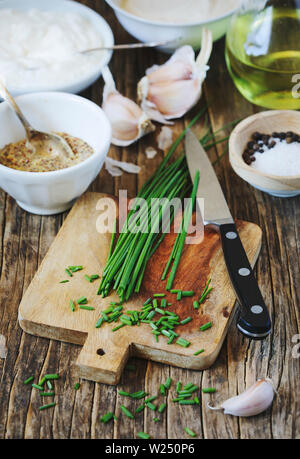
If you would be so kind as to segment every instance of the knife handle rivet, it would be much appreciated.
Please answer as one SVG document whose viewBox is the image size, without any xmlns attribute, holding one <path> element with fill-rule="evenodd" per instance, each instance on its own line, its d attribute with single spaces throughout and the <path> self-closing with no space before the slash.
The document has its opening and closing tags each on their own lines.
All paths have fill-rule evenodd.
<svg viewBox="0 0 300 459">
<path fill-rule="evenodd" d="M 226 238 L 232 240 L 237 238 L 238 237 L 236 233 L 234 232 L 227 232 L 226 234 Z"/>
<path fill-rule="evenodd" d="M 247 268 L 240 268 L 238 272 L 240 276 L 241 276 L 245 277 L 250 275 L 250 270 Z"/>
<path fill-rule="evenodd" d="M 251 307 L 251 312 L 254 314 L 261 314 L 263 312 L 263 308 L 259 305 L 255 305 Z"/>
</svg>

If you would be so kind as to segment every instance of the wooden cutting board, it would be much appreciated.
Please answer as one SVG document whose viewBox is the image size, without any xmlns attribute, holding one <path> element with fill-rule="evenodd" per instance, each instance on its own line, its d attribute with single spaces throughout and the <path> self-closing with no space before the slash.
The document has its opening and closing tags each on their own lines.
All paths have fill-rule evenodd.
<svg viewBox="0 0 300 459">
<path fill-rule="evenodd" d="M 105 299 L 97 295 L 99 281 L 90 284 L 84 277 L 85 274 L 102 274 L 106 262 L 111 238 L 110 234 L 100 234 L 97 230 L 97 220 L 101 212 L 97 206 L 99 199 L 108 196 L 97 193 L 87 193 L 78 200 L 69 214 L 23 298 L 19 308 L 19 323 L 23 330 L 31 334 L 81 345 L 83 347 L 76 363 L 79 369 L 79 376 L 91 380 L 116 385 L 130 355 L 137 356 L 172 365 L 190 369 L 205 369 L 212 365 L 217 357 L 227 332 L 233 313 L 235 298 L 226 269 L 218 234 L 209 229 L 205 229 L 204 241 L 199 244 L 185 246 L 182 258 L 173 288 L 195 291 L 195 298 L 185 298 L 177 303 L 175 295 L 167 294 L 166 298 L 173 306 L 169 308 L 179 314 L 182 319 L 192 315 L 193 320 L 183 327 L 178 328 L 180 336 L 190 341 L 191 345 L 187 349 L 175 344 L 167 345 L 167 338 L 160 336 L 157 344 L 148 324 L 122 328 L 116 332 L 111 331 L 116 324 L 105 324 L 99 329 L 94 328 L 101 311 L 108 307 L 110 301 L 118 301 L 117 295 L 112 295 Z M 154 293 L 165 292 L 165 282 L 160 281 L 161 274 L 168 260 L 176 235 L 169 234 L 149 262 L 140 294 L 129 301 L 127 309 L 140 309 L 145 301 Z M 256 224 L 237 221 L 238 230 L 252 265 L 256 262 L 261 246 L 261 230 Z M 198 311 L 193 309 L 193 300 L 199 298 L 209 277 L 213 288 L 209 298 Z M 77 306 L 75 313 L 70 310 L 69 303 L 70 299 L 75 300 L 86 295 L 89 305 L 95 307 L 95 311 L 80 310 Z M 72 278 L 68 278 L 64 269 L 71 265 L 84 265 L 84 270 L 74 274 Z M 200 326 L 209 321 L 213 323 L 212 329 L 200 332 Z M 193 355 L 198 349 L 206 349 L 198 357 Z M 58 283 L 67 277 L 70 281 L 64 284 Z"/>
</svg>

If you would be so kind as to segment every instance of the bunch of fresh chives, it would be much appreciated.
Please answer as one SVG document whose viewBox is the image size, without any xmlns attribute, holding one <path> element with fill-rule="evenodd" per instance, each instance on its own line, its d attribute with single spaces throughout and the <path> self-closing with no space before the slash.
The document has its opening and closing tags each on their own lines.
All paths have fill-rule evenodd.
<svg viewBox="0 0 300 459">
<path fill-rule="evenodd" d="M 183 156 L 170 165 L 158 170 L 151 180 L 138 194 L 137 198 L 143 198 L 143 202 L 137 199 L 136 204 L 130 212 L 119 237 L 105 267 L 98 293 L 104 297 L 108 295 L 111 289 L 116 290 L 122 302 L 128 300 L 133 292 L 139 291 L 148 260 L 163 239 L 164 233 L 159 237 L 159 232 L 162 228 L 165 217 L 170 211 L 170 201 L 174 198 L 183 198 L 190 186 L 189 177 Z M 171 208 L 171 222 L 174 218 L 175 210 Z"/>
</svg>

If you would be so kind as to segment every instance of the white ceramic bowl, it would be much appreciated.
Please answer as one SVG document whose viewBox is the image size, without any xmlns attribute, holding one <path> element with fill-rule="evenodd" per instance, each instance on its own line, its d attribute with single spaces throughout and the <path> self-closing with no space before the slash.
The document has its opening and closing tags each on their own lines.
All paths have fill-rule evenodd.
<svg viewBox="0 0 300 459">
<path fill-rule="evenodd" d="M 143 42 L 174 40 L 180 38 L 180 45 L 188 44 L 196 49 L 200 48 L 201 44 L 202 29 L 205 27 L 211 30 L 213 34 L 213 40 L 215 41 L 224 36 L 227 31 L 232 15 L 236 12 L 238 8 L 230 11 L 226 14 L 208 21 L 194 23 L 172 24 L 147 20 L 127 12 L 120 7 L 120 0 L 105 0 L 113 8 L 117 18 L 123 27 L 134 37 Z M 162 51 L 171 52 L 178 47 L 178 42 L 161 48 Z"/>
<path fill-rule="evenodd" d="M 105 20 L 97 13 L 84 5 L 72 0 L 53 0 L 49 1 L 43 0 L 0 0 L 0 15 L 2 10 L 6 8 L 25 11 L 32 9 L 38 9 L 44 11 L 55 11 L 65 13 L 74 13 L 79 14 L 86 18 L 91 22 L 95 29 L 101 32 L 104 46 L 112 46 L 114 43 L 114 37 L 111 29 Z M 9 90 L 14 96 L 31 92 L 52 91 L 57 91 L 68 92 L 76 94 L 82 91 L 91 85 L 100 77 L 102 70 L 109 62 L 112 55 L 112 51 L 105 51 L 99 61 L 98 66 L 89 74 L 82 78 L 82 77 L 70 84 L 61 84 L 58 80 L 55 85 L 46 87 L 46 86 L 37 85 L 33 88 L 23 87 L 14 88 L 6 80 L 6 84 Z"/>
<path fill-rule="evenodd" d="M 48 215 L 62 212 L 70 208 L 74 202 L 89 186 L 98 174 L 103 164 L 110 145 L 111 137 L 111 125 L 103 111 L 98 105 L 82 97 L 66 93 L 54 92 L 47 92 L 23 95 L 15 98 L 25 115 L 35 128 L 45 131 L 64 132 L 80 138 L 88 143 L 94 150 L 94 154 L 83 162 L 69 168 L 50 172 L 29 172 L 16 170 L 0 165 L 0 187 L 13 197 L 22 208 L 31 213 L 42 215 Z M 1 128 L 0 143 L 0 149 L 10 142 L 17 142 L 25 137 L 25 132 L 17 117 L 5 101 L 0 106 L 0 124 Z"/>
</svg>

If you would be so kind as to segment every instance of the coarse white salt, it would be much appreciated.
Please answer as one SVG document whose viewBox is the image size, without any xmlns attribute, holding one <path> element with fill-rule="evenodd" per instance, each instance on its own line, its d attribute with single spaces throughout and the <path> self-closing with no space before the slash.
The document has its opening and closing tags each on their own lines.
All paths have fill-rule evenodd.
<svg viewBox="0 0 300 459">
<path fill-rule="evenodd" d="M 289 144 L 284 140 L 274 139 L 276 141 L 276 145 L 270 149 L 266 148 L 264 153 L 255 152 L 255 161 L 251 165 L 254 169 L 268 174 L 280 176 L 293 176 L 300 175 L 300 143 L 296 142 L 293 142 Z"/>
</svg>

